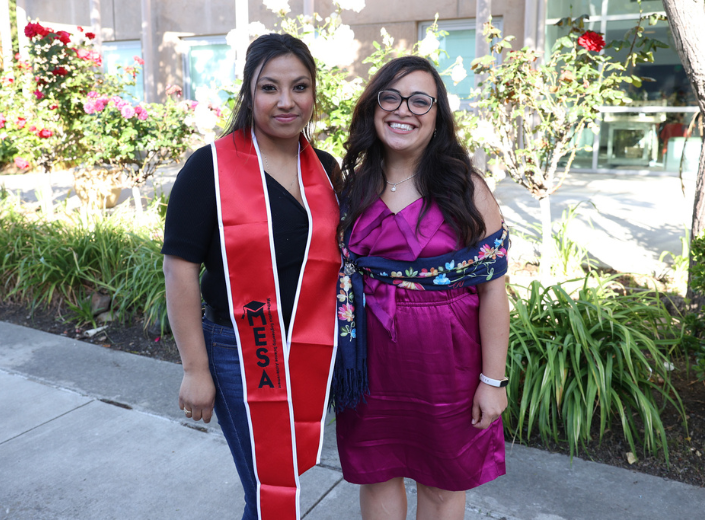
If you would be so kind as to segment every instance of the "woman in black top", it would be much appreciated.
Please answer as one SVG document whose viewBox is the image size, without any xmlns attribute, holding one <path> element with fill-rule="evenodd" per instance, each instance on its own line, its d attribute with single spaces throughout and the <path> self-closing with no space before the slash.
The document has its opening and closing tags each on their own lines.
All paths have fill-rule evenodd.
<svg viewBox="0 0 705 520">
<path fill-rule="evenodd" d="M 231 318 L 221 244 L 213 149 L 208 145 L 196 151 L 181 170 L 171 193 L 166 219 L 163 252 L 169 321 L 182 359 L 184 374 L 179 395 L 179 404 L 188 418 L 210 422 L 214 408 L 234 458 L 245 492 L 246 503 L 243 520 L 257 519 L 257 483 L 254 472 L 247 413 L 245 408 L 235 332 Z M 225 135 L 240 131 L 252 132 L 260 153 L 266 177 L 266 190 L 271 210 L 270 226 L 273 238 L 283 326 L 289 328 L 309 234 L 309 218 L 299 180 L 297 151 L 301 132 L 310 127 L 315 109 L 315 63 L 304 43 L 288 35 L 269 34 L 254 41 L 248 49 L 243 84 L 231 123 Z M 334 185 L 339 173 L 338 165 L 330 154 L 316 150 L 316 154 Z M 199 287 L 199 273 L 203 263 L 205 270 Z M 202 319 L 201 295 L 205 301 L 205 315 Z M 334 232 L 329 239 L 335 244 Z"/>
</svg>

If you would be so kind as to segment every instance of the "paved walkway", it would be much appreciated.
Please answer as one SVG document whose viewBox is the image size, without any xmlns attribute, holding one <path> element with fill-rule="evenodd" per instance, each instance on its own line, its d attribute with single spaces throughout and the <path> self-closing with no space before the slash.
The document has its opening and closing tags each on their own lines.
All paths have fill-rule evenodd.
<svg viewBox="0 0 705 520">
<path fill-rule="evenodd" d="M 0 519 L 54 520 L 139 519 L 161 520 L 226 518 L 239 520 L 244 496 L 226 444 L 216 424 L 203 431 L 190 427 L 176 404 L 182 366 L 88 344 L 0 321 Z M 705 489 L 578 459 L 570 463 L 569 457 L 507 444 L 507 475 L 467 493 L 466 519 L 547 520 L 691 520 L 702 517 L 705 506 Z M 321 464 L 302 476 L 301 509 L 304 520 L 344 520 L 360 518 L 356 486 L 343 481 L 335 444 L 334 427 L 327 427 Z M 408 485 L 409 519 L 415 518 L 415 491 Z"/>
</svg>

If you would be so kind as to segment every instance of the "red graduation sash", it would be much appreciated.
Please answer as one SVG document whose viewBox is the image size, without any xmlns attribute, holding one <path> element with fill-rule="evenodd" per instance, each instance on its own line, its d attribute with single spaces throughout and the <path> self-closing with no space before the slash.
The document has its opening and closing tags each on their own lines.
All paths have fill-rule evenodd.
<svg viewBox="0 0 705 520">
<path fill-rule="evenodd" d="M 335 238 L 339 215 L 338 205 L 328 177 L 311 145 L 301 136 L 299 159 L 299 178 L 304 205 L 309 217 L 309 236 L 287 339 L 283 337 L 284 325 L 279 312 L 280 302 L 268 193 L 254 133 L 239 130 L 212 143 L 219 226 L 231 318 L 237 335 L 245 401 L 252 443 L 252 452 L 257 482 L 258 513 L 261 520 L 280 520 L 299 519 L 299 475 L 316 464 L 320 458 L 325 413 L 336 348 L 336 300 L 337 282 L 341 261 Z"/>
</svg>

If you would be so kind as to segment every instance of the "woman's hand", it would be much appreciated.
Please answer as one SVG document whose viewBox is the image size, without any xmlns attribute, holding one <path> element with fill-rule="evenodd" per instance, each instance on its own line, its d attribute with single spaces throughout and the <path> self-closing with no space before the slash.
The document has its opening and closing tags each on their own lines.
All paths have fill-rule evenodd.
<svg viewBox="0 0 705 520">
<path fill-rule="evenodd" d="M 482 382 L 480 382 L 474 395 L 472 413 L 472 424 L 479 429 L 486 429 L 497 419 L 506 408 L 508 403 L 506 389 L 493 387 Z"/>
<path fill-rule="evenodd" d="M 198 370 L 200 371 L 184 372 L 179 394 L 179 407 L 186 412 L 186 417 L 198 421 L 202 419 L 205 423 L 209 423 L 211 419 L 215 400 L 215 387 L 209 370 Z"/>
</svg>

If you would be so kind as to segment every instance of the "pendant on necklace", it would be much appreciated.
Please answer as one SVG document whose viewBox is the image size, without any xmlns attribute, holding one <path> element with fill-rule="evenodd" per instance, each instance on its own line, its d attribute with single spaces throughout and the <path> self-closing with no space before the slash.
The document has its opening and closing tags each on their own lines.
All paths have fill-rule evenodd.
<svg viewBox="0 0 705 520">
<path fill-rule="evenodd" d="M 396 190 L 396 184 L 394 184 L 391 189 L 390 191 L 395 192 Z"/>
</svg>

